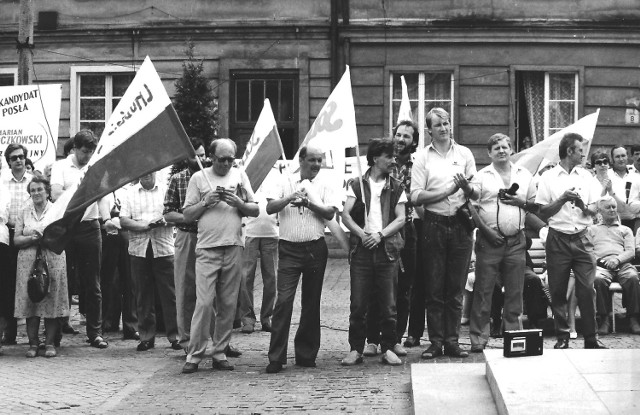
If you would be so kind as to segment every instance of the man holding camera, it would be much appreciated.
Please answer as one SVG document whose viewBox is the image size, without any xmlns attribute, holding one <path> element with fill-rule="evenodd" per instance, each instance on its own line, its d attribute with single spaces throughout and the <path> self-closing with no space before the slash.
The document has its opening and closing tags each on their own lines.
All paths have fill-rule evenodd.
<svg viewBox="0 0 640 415">
<path fill-rule="evenodd" d="M 566 133 L 559 143 L 560 162 L 541 176 L 535 203 L 541 205 L 540 212 L 542 217 L 549 218 L 549 231 L 545 246 L 549 283 L 557 342 L 553 348 L 564 349 L 569 347 L 570 330 L 567 319 L 567 288 L 571 270 L 575 276 L 575 289 L 582 320 L 584 340 L 584 347 L 588 349 L 606 348 L 598 342 L 596 334 L 595 303 L 594 299 L 595 259 L 593 253 L 594 247 L 587 228 L 593 224 L 592 216 L 596 213 L 590 208 L 600 196 L 601 190 L 599 184 L 595 186 L 593 176 L 581 166 L 584 156 L 583 137 L 575 133 Z"/>
<path fill-rule="evenodd" d="M 488 153 L 492 163 L 478 172 L 472 182 L 473 188 L 470 197 L 477 201 L 477 215 L 473 215 L 478 227 L 475 249 L 476 255 L 476 277 L 474 287 L 472 309 L 470 315 L 470 330 L 471 352 L 478 353 L 483 351 L 488 341 L 490 332 L 490 316 L 492 296 L 496 282 L 500 279 L 504 289 L 504 301 L 503 322 L 505 330 L 521 330 L 521 321 L 525 264 L 526 242 L 523 230 L 527 211 L 536 206 L 529 203 L 534 197 L 534 189 L 531 172 L 510 162 L 511 142 L 509 137 L 503 134 L 495 134 L 490 137 L 487 145 Z"/>
</svg>

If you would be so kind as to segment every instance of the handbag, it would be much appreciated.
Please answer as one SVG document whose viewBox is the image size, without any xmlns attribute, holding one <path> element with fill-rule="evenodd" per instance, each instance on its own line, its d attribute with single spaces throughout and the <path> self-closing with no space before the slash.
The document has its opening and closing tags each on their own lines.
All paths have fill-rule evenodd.
<svg viewBox="0 0 640 415">
<path fill-rule="evenodd" d="M 33 303 L 37 303 L 43 300 L 47 295 L 49 291 L 50 277 L 48 271 L 48 267 L 45 256 L 40 245 L 38 245 L 36 256 L 31 274 L 28 279 L 27 288 L 29 298 Z"/>
</svg>

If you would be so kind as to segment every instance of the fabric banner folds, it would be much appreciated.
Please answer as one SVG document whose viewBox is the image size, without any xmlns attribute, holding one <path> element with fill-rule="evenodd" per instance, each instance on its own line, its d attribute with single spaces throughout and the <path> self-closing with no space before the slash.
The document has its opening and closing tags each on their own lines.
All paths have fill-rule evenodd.
<svg viewBox="0 0 640 415">
<path fill-rule="evenodd" d="M 50 211 L 47 220 L 52 222 L 44 231 L 43 242 L 46 247 L 57 253 L 62 252 L 74 225 L 79 221 L 88 206 L 107 194 L 144 175 L 158 170 L 195 154 L 187 135 L 174 109 L 163 85 L 149 57 L 147 57 L 110 118 L 94 154 L 85 168 L 85 175 L 77 187 L 66 190 Z"/>
<path fill-rule="evenodd" d="M 566 133 L 579 133 L 584 139 L 583 145 L 585 150 L 585 155 L 588 155 L 595 131 L 600 110 L 599 110 L 580 119 L 575 123 L 568 126 L 545 139 L 540 141 L 535 145 L 512 156 L 511 160 L 516 164 L 520 165 L 526 168 L 534 175 L 548 164 L 557 164 L 559 161 L 559 154 L 558 150 L 560 141 Z"/>
<path fill-rule="evenodd" d="M 239 164 L 244 167 L 245 172 L 249 178 L 253 191 L 256 192 L 275 164 L 278 159 L 282 156 L 284 161 L 286 159 L 274 116 L 269 99 L 265 99 L 263 108 L 257 121 L 250 139 L 247 144 L 245 152 Z"/>
</svg>

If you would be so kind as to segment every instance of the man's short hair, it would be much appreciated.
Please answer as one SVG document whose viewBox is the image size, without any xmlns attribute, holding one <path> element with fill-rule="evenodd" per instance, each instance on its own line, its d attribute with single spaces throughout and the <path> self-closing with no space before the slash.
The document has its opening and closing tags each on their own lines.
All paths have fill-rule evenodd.
<svg viewBox="0 0 640 415">
<path fill-rule="evenodd" d="M 568 149 L 575 145 L 575 141 L 583 143 L 584 139 L 580 134 L 574 133 L 566 133 L 562 138 L 559 144 L 559 157 L 561 160 L 566 158 L 568 154 Z"/>
<path fill-rule="evenodd" d="M 448 112 L 442 108 L 438 107 L 433 107 L 426 115 L 426 116 L 425 120 L 428 128 L 431 129 L 432 124 L 432 120 L 434 116 L 438 116 L 440 118 L 444 120 L 450 120 L 450 116 Z"/>
<path fill-rule="evenodd" d="M 222 143 L 227 143 L 231 145 L 234 151 L 234 157 L 237 151 L 237 147 L 236 143 L 232 140 L 228 138 L 219 138 L 212 141 L 209 147 L 209 153 L 211 156 L 215 156 L 215 153 L 218 145 Z"/>
<path fill-rule="evenodd" d="M 204 147 L 204 143 L 203 140 L 198 137 L 190 137 L 190 142 L 193 147 L 194 150 L 197 150 L 200 146 Z M 205 150 L 206 152 L 206 148 L 205 146 Z"/>
<path fill-rule="evenodd" d="M 610 195 L 606 195 L 599 198 L 596 202 L 596 208 L 598 211 L 602 211 L 604 209 L 603 206 L 606 203 L 613 202 L 616 207 L 617 207 L 617 203 L 615 199 L 611 196 Z"/>
<path fill-rule="evenodd" d="M 90 150 L 94 150 L 97 146 L 98 140 L 95 135 L 91 130 L 85 130 L 78 131 L 73 138 L 73 144 L 74 148 L 79 149 L 84 147 Z"/>
<path fill-rule="evenodd" d="M 611 160 L 608 154 L 605 149 L 599 148 L 594 151 L 591 155 L 590 159 L 592 168 L 593 167 L 595 167 L 595 162 L 598 160 L 606 159 L 609 164 L 611 164 Z"/>
<path fill-rule="evenodd" d="M 640 152 L 640 145 L 636 144 L 630 146 L 630 153 L 628 154 L 632 155 L 637 152 Z"/>
<path fill-rule="evenodd" d="M 305 145 L 306 146 L 302 146 L 299 151 L 299 158 L 303 159 L 306 158 L 307 152 L 307 146 Z"/>
<path fill-rule="evenodd" d="M 511 139 L 507 135 L 500 133 L 496 133 L 491 136 L 488 140 L 487 145 L 487 149 L 489 152 L 491 151 L 493 146 L 499 142 L 503 140 L 507 140 L 510 149 L 511 147 Z"/>
<path fill-rule="evenodd" d="M 25 146 L 21 144 L 16 143 L 12 143 L 7 146 L 7 147 L 5 151 L 5 158 L 8 165 L 10 161 L 10 157 L 11 153 L 22 148 L 25 159 L 26 159 L 27 155 L 27 150 Z"/>
<path fill-rule="evenodd" d="M 404 126 L 411 127 L 413 130 L 412 150 L 411 153 L 415 152 L 416 149 L 419 143 L 419 132 L 418 128 L 414 122 L 410 120 L 402 120 L 394 127 L 392 131 L 394 137 L 397 132 L 397 131 L 400 126 Z"/>
<path fill-rule="evenodd" d="M 614 145 L 611 149 L 610 153 L 611 155 L 611 160 L 613 160 L 614 156 L 614 150 L 621 148 L 625 150 L 626 153 L 626 147 L 623 145 Z"/>
<path fill-rule="evenodd" d="M 374 158 L 380 156 L 384 153 L 389 155 L 393 155 L 394 149 L 393 141 L 389 139 L 383 138 L 373 138 L 369 141 L 366 159 L 369 167 L 374 165 Z"/>
</svg>

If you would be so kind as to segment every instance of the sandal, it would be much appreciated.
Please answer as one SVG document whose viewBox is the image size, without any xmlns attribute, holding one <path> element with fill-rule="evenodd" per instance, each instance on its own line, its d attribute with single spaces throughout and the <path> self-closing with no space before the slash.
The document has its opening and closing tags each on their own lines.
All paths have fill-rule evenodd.
<svg viewBox="0 0 640 415">
<path fill-rule="evenodd" d="M 38 350 L 38 346 L 30 346 L 29 350 L 27 351 L 25 356 L 28 358 L 34 358 L 37 356 Z"/>
<path fill-rule="evenodd" d="M 102 337 L 98 336 L 92 340 L 87 341 L 92 347 L 100 349 L 104 349 L 108 347 L 108 344 Z"/>
<path fill-rule="evenodd" d="M 50 358 L 55 357 L 57 356 L 57 352 L 55 346 L 51 345 L 46 345 L 45 357 Z"/>
</svg>

